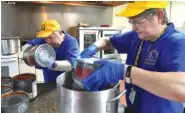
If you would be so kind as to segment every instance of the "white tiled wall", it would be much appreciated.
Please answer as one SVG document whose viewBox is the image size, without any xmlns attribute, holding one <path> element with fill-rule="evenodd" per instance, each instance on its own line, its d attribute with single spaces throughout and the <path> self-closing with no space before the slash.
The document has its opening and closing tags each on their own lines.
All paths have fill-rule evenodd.
<svg viewBox="0 0 185 113">
<path fill-rule="evenodd" d="M 36 78 L 37 76 L 36 80 L 37 78 L 37 83 L 44 83 L 43 70 L 39 69 L 36 69 Z"/>
<path fill-rule="evenodd" d="M 171 11 L 171 16 L 170 21 L 174 23 L 176 27 L 182 27 L 185 21 L 185 17 L 183 13 L 184 10 L 185 12 L 185 2 L 183 1 L 178 1 L 180 2 L 174 1 L 172 2 Z"/>
</svg>

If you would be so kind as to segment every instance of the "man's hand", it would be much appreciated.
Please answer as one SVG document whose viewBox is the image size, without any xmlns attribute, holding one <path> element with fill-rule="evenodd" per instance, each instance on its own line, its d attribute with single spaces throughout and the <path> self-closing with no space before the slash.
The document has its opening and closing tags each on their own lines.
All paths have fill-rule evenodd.
<svg viewBox="0 0 185 113">
<path fill-rule="evenodd" d="M 83 85 L 83 87 L 87 90 L 92 90 L 94 91 L 103 89 L 103 88 L 112 83 L 116 83 L 117 82 L 121 79 L 123 80 L 124 76 L 125 64 L 122 64 L 118 62 L 116 62 L 105 60 L 99 60 L 101 61 L 97 61 L 94 63 L 101 65 L 101 67 L 94 72 L 82 81 Z"/>
</svg>

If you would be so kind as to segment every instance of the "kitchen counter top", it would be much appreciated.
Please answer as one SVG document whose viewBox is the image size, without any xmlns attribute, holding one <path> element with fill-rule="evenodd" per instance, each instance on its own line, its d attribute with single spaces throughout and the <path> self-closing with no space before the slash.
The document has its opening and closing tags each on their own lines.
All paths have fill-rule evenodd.
<svg viewBox="0 0 185 113">
<path fill-rule="evenodd" d="M 59 113 L 57 108 L 58 104 L 57 106 L 57 101 L 56 97 L 57 93 L 56 84 L 50 84 L 41 83 L 37 84 L 37 89 L 38 93 L 37 97 L 30 101 L 30 105 L 31 111 L 30 113 Z"/>
</svg>

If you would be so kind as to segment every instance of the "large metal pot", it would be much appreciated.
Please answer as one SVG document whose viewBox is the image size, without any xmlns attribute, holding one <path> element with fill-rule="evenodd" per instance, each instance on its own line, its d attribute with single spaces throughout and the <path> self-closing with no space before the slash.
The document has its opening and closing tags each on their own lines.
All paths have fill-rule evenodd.
<svg viewBox="0 0 185 113">
<path fill-rule="evenodd" d="M 19 37 L 2 37 L 1 42 L 1 55 L 10 55 L 18 53 L 19 49 Z"/>
<path fill-rule="evenodd" d="M 75 73 L 73 71 L 69 71 L 69 72 L 64 73 L 57 77 L 57 89 L 58 95 L 59 109 L 60 113 L 118 113 L 118 101 L 120 97 L 126 93 L 126 90 L 122 91 L 124 92 L 119 92 L 119 83 L 113 86 L 101 91 L 90 92 L 88 91 L 79 91 L 73 88 L 74 82 L 71 76 Z"/>
<path fill-rule="evenodd" d="M 23 54 L 23 59 L 27 65 L 32 66 L 39 66 L 46 67 L 50 66 L 52 62 L 54 62 L 56 58 L 56 54 L 54 50 L 50 45 L 46 44 L 42 44 L 42 45 L 31 46 L 27 48 L 26 49 Z"/>
</svg>

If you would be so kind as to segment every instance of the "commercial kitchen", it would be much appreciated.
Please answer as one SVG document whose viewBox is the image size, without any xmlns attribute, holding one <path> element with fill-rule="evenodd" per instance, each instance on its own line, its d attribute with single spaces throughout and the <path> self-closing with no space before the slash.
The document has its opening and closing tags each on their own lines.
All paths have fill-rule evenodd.
<svg viewBox="0 0 185 113">
<path fill-rule="evenodd" d="M 57 78 L 56 83 L 46 83 L 42 69 L 36 68 L 35 63 L 38 59 L 34 58 L 35 53 L 38 48 L 38 56 L 45 51 L 49 51 L 49 55 L 53 56 L 53 61 L 56 57 L 56 54 L 51 46 L 45 45 L 30 49 L 29 54 L 22 53 L 25 44 L 26 44 L 31 40 L 36 38 L 36 35 L 40 28 L 41 23 L 49 19 L 53 19 L 59 22 L 63 31 L 76 38 L 79 46 L 79 51 L 81 52 L 102 37 L 108 37 L 115 34 L 124 33 L 132 30 L 132 25 L 129 23 L 127 18 L 114 15 L 127 6 L 128 1 L 1 1 L 1 107 L 2 113 L 87 113 L 125 113 L 126 103 L 126 98 L 125 81 L 121 80 L 118 84 L 111 85 L 106 90 L 94 92 L 86 92 L 83 88 L 79 87 L 76 90 L 73 86 L 75 82 L 77 83 L 73 77 L 75 70 L 70 70 L 69 72 L 63 73 Z M 176 29 L 185 34 L 185 16 L 182 16 L 181 12 L 185 9 L 185 1 L 170 1 L 166 9 L 167 14 L 169 21 L 174 23 Z M 127 58 L 127 54 L 119 54 L 115 48 L 108 48 L 108 49 L 95 53 L 95 57 L 99 59 L 107 59 L 114 62 L 126 63 Z M 30 59 L 35 60 L 31 65 Z M 185 113 L 185 101 L 184 103 L 184 113 Z M 24 78 L 29 78 L 29 80 L 24 80 Z M 17 102 L 16 106 L 11 106 Z M 30 55 L 34 57 L 29 59 Z"/>
</svg>

